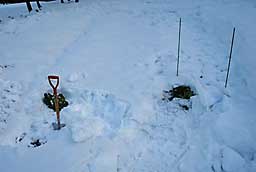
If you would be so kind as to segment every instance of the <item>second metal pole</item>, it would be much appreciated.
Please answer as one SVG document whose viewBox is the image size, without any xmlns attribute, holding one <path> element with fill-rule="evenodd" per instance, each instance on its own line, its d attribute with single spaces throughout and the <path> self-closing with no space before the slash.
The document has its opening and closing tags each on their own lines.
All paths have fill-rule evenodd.
<svg viewBox="0 0 256 172">
<path fill-rule="evenodd" d="M 179 29 L 178 42 L 178 51 L 177 64 L 177 71 L 176 76 L 178 76 L 179 72 L 179 65 L 180 51 L 180 44 L 181 30 L 181 19 L 180 17 L 179 24 Z"/>
<path fill-rule="evenodd" d="M 235 32 L 235 28 L 234 26 L 233 32 L 231 45 L 229 58 L 228 67 L 226 78 L 225 85 L 225 89 L 227 86 L 227 84 L 229 76 L 231 62 L 233 47 Z"/>
</svg>

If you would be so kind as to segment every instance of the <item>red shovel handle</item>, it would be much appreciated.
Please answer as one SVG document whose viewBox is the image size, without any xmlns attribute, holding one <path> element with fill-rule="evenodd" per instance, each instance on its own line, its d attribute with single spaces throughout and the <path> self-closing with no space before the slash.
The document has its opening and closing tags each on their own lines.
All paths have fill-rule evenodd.
<svg viewBox="0 0 256 172">
<path fill-rule="evenodd" d="M 49 85 L 50 84 L 54 91 L 55 92 L 57 93 L 57 88 L 59 84 L 59 76 L 55 76 L 52 75 L 48 76 Z M 53 85 L 52 80 L 57 80 L 57 82 L 55 86 Z"/>
</svg>

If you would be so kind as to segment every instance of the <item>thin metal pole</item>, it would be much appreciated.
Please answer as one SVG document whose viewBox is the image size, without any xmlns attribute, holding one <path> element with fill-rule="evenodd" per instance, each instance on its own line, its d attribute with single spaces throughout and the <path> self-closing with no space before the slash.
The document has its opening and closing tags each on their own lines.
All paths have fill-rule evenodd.
<svg viewBox="0 0 256 172">
<path fill-rule="evenodd" d="M 178 41 L 178 51 L 177 64 L 177 71 L 176 76 L 178 76 L 179 72 L 179 65 L 180 51 L 180 44 L 181 30 L 181 19 L 180 17 L 179 24 L 179 34 L 178 38 L 179 36 Z"/>
<path fill-rule="evenodd" d="M 231 45 L 229 58 L 228 67 L 226 78 L 225 85 L 225 89 L 227 86 L 227 84 L 229 76 L 231 62 L 232 56 L 233 47 L 235 32 L 235 28 L 234 26 L 233 32 Z"/>
</svg>

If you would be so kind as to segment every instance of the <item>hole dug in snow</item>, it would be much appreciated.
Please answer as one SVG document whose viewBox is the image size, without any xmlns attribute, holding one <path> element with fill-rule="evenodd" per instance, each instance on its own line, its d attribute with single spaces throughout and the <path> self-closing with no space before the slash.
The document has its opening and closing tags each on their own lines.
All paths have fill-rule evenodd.
<svg viewBox="0 0 256 172">
<path fill-rule="evenodd" d="M 191 103 L 190 99 L 191 97 L 196 95 L 195 93 L 190 86 L 184 85 L 178 85 L 180 86 L 173 87 L 171 90 L 167 91 L 164 90 L 163 92 L 163 96 L 162 100 L 166 101 L 170 101 L 177 100 L 180 107 L 184 110 L 189 110 L 190 107 L 191 109 Z"/>
</svg>

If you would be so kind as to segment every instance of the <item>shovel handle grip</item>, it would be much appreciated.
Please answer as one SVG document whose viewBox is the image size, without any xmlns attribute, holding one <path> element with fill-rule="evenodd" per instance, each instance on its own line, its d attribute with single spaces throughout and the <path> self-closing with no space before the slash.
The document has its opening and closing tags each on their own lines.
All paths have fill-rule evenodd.
<svg viewBox="0 0 256 172">
<path fill-rule="evenodd" d="M 51 75 L 49 77 L 48 75 L 48 80 L 51 87 L 52 87 L 55 93 L 57 90 L 57 88 L 59 84 L 59 76 Z M 52 82 L 52 80 L 57 80 L 57 82 L 55 86 Z"/>
</svg>

